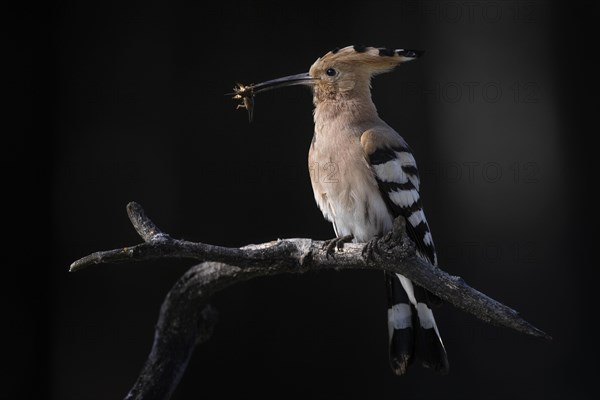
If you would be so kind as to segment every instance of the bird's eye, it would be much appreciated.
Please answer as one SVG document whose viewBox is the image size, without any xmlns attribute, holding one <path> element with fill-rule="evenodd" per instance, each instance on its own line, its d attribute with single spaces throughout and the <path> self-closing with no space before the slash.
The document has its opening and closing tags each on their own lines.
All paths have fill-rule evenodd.
<svg viewBox="0 0 600 400">
<path fill-rule="evenodd" d="M 326 70 L 326 74 L 331 77 L 335 76 L 337 73 L 336 69 L 330 68 Z"/>
</svg>

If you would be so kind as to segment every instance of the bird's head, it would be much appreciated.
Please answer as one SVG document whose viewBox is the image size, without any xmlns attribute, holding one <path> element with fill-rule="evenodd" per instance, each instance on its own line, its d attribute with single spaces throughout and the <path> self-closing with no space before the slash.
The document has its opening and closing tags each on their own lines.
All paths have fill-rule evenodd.
<svg viewBox="0 0 600 400">
<path fill-rule="evenodd" d="M 359 46 L 350 46 L 339 49 L 334 49 L 316 60 L 310 68 L 309 72 L 285 77 L 247 86 L 240 84 L 235 88 L 234 99 L 248 100 L 260 92 L 286 86 L 299 85 L 307 85 L 313 88 L 315 105 L 327 101 L 343 101 L 370 95 L 370 83 L 371 77 L 391 70 L 400 64 L 418 58 L 424 52 L 415 50 L 382 48 Z M 245 100 L 243 107 L 251 111 L 250 102 Z"/>
<path fill-rule="evenodd" d="M 311 67 L 308 74 L 313 80 L 314 98 L 316 104 L 325 101 L 334 101 L 351 99 L 369 94 L 371 77 L 391 70 L 395 67 L 404 62 L 413 60 L 420 56 L 422 52 L 414 50 L 380 48 L 357 46 L 350 46 L 340 49 L 334 49 L 315 61 Z"/>
</svg>

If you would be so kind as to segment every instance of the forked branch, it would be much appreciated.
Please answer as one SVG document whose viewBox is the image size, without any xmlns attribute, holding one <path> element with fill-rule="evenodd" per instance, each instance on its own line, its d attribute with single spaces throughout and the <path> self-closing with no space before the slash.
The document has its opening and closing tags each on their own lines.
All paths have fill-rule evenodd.
<svg viewBox="0 0 600 400">
<path fill-rule="evenodd" d="M 216 317 L 216 312 L 207 305 L 211 295 L 229 285 L 255 277 L 287 273 L 298 273 L 327 269 L 364 269 L 400 273 L 454 306 L 492 324 L 508 327 L 532 336 L 550 339 L 548 335 L 521 318 L 517 312 L 467 285 L 462 278 L 450 275 L 416 257 L 414 245 L 405 232 L 404 219 L 400 217 L 395 222 L 393 230 L 373 244 L 374 252 L 365 252 L 365 243 L 349 243 L 332 255 L 326 249 L 325 242 L 308 239 L 283 239 L 261 244 L 248 245 L 240 248 L 231 248 L 175 239 L 160 230 L 147 216 L 139 204 L 131 201 L 126 208 L 134 228 L 145 242 L 134 246 L 93 253 L 74 262 L 69 271 L 75 271 L 97 264 L 144 261 L 166 258 L 186 258 L 204 261 L 186 272 L 169 292 L 161 308 L 151 353 L 127 399 L 169 398 L 186 368 L 190 356 L 196 344 L 209 339 Z"/>
</svg>

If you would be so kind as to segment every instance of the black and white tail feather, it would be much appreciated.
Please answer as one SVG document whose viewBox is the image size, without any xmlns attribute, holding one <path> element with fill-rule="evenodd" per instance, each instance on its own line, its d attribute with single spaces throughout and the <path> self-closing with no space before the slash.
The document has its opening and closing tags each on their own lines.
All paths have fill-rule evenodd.
<svg viewBox="0 0 600 400">
<path fill-rule="evenodd" d="M 409 365 L 416 359 L 425 366 L 442 373 L 447 373 L 449 368 L 448 358 L 431 309 L 431 305 L 439 302 L 438 298 L 399 274 L 385 273 L 389 307 L 388 316 L 390 362 L 395 374 L 401 375 L 405 373 Z M 373 170 L 381 195 L 394 218 L 401 215 L 406 219 L 407 235 L 416 243 L 417 255 L 434 265 L 438 263 L 431 234 L 419 196 L 419 176 L 415 161 L 411 151 L 407 145 L 381 148 L 369 155 L 369 162 Z"/>
</svg>

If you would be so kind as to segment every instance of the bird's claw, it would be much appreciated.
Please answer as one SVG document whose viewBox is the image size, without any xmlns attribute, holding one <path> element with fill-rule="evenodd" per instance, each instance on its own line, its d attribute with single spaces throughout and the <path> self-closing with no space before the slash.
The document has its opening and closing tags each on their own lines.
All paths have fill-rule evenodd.
<svg viewBox="0 0 600 400">
<path fill-rule="evenodd" d="M 335 257 L 335 250 L 340 251 L 343 249 L 345 243 L 352 241 L 355 238 L 351 235 L 347 235 L 345 236 L 339 237 L 327 240 L 323 244 L 322 248 L 326 251 L 326 257 L 329 258 L 330 256 Z"/>
<path fill-rule="evenodd" d="M 378 242 L 380 238 L 378 237 L 374 237 L 374 238 L 368 241 L 363 248 L 362 253 L 363 258 L 367 259 L 368 260 L 373 260 L 374 258 L 374 254 L 379 254 L 379 249 Z"/>
</svg>

